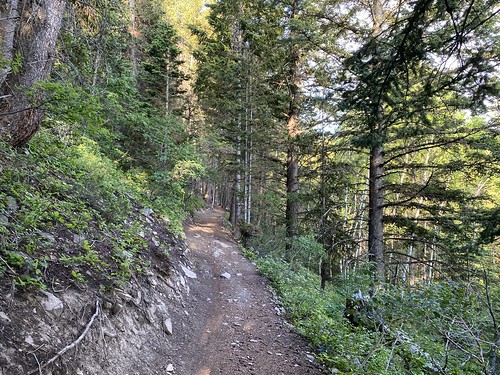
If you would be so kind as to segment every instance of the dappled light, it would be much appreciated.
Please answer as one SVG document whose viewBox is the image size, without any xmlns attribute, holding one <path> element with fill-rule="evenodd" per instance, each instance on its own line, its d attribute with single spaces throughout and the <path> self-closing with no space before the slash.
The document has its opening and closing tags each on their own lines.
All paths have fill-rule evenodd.
<svg viewBox="0 0 500 375">
<path fill-rule="evenodd" d="M 500 163 L 499 100 L 500 32 L 498 0 L 403 0 L 123 0 L 3 0 L 0 11 L 0 375 L 49 374 L 305 375 L 310 374 L 499 374 L 500 228 Z"/>
</svg>

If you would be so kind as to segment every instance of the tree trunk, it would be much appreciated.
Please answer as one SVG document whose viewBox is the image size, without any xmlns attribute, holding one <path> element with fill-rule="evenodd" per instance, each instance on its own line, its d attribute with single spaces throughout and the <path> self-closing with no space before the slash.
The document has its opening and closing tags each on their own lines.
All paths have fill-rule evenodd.
<svg viewBox="0 0 500 375">
<path fill-rule="evenodd" d="M 43 98 L 39 95 L 30 96 L 27 91 L 32 88 L 35 83 L 48 77 L 52 69 L 56 44 L 61 26 L 66 4 L 66 0 L 25 0 L 20 4 L 15 0 L 11 0 L 9 6 L 0 8 L 2 20 L 5 15 L 17 17 L 14 26 L 9 19 L 5 20 L 7 28 L 1 30 L 2 44 L 2 53 L 6 56 L 11 58 L 19 53 L 22 59 L 22 68 L 17 72 L 2 71 L 0 91 L 4 97 L 0 102 L 0 137 L 8 140 L 13 146 L 22 146 L 37 132 L 44 112 L 31 103 L 40 103 Z"/>
<path fill-rule="evenodd" d="M 137 78 L 139 71 L 139 51 L 137 41 L 138 41 L 139 33 L 137 29 L 136 12 L 137 12 L 136 5 L 136 0 L 129 0 L 128 2 L 130 14 L 130 23 L 129 32 L 133 39 L 130 44 L 129 52 L 133 70 L 133 76 Z"/>
<path fill-rule="evenodd" d="M 375 274 L 375 278 L 379 281 L 383 281 L 385 277 L 384 242 L 383 231 L 383 146 L 380 142 L 371 147 L 370 152 L 369 181 L 369 209 L 368 240 L 368 250 L 369 260 L 375 264 L 374 270 Z M 372 19 L 373 21 L 372 35 L 375 39 L 380 33 L 383 20 L 383 4 L 381 0 L 374 0 L 371 6 Z M 383 108 L 378 105 L 373 116 L 373 122 L 370 127 L 372 135 L 375 139 L 380 138 L 380 124 Z"/>
<path fill-rule="evenodd" d="M 12 0 L 9 2 L 0 6 L 0 42 L 1 40 L 0 58 L 5 59 L 5 67 L 3 63 L 0 64 L 0 86 L 2 86 L 5 80 L 12 70 L 8 63 L 13 60 L 14 46 L 14 38 L 16 27 L 19 21 L 19 0 Z"/>
<path fill-rule="evenodd" d="M 287 191 L 286 214 L 286 224 L 287 250 L 291 249 L 291 240 L 298 235 L 298 224 L 299 204 L 297 195 L 299 190 L 298 165 L 298 154 L 297 137 L 299 133 L 299 123 L 300 87 L 300 73 L 299 62 L 300 58 L 298 50 L 292 54 L 289 72 L 290 86 L 290 101 L 287 119 L 288 142 L 287 157 Z"/>
<path fill-rule="evenodd" d="M 385 274 L 384 246 L 383 231 L 383 148 L 380 146 L 375 146 L 371 149 L 370 156 L 369 185 L 369 227 L 368 250 L 369 260 L 375 264 L 376 278 L 380 281 L 384 280 Z"/>
</svg>

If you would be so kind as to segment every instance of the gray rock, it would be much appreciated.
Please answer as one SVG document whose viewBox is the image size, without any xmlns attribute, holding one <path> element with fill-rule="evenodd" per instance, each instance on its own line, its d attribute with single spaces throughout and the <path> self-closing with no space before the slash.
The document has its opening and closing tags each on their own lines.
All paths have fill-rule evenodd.
<svg viewBox="0 0 500 375">
<path fill-rule="evenodd" d="M 172 335 L 173 331 L 172 322 L 170 318 L 168 318 L 163 321 L 163 326 L 164 330 L 168 335 Z"/>
<path fill-rule="evenodd" d="M 155 246 L 155 247 L 159 247 L 160 246 L 160 242 L 154 237 L 153 236 L 152 241 Z"/>
<path fill-rule="evenodd" d="M 220 277 L 223 278 L 228 279 L 228 281 L 231 277 L 231 274 L 227 273 L 229 272 L 225 272 L 221 274 Z"/>
<path fill-rule="evenodd" d="M 173 372 L 174 372 L 174 368 L 173 364 L 168 364 L 166 370 L 166 371 L 170 373 Z"/>
<path fill-rule="evenodd" d="M 17 212 L 19 208 L 19 207 L 15 198 L 11 196 L 7 196 L 6 199 L 7 203 L 7 207 L 9 211 L 13 212 Z"/>
<path fill-rule="evenodd" d="M 8 217 L 4 215 L 0 215 L 0 224 L 7 224 L 9 221 Z"/>
<path fill-rule="evenodd" d="M 0 311 L 0 320 L 6 321 L 8 322 L 12 320 L 5 314 L 5 313 Z"/>
<path fill-rule="evenodd" d="M 181 275 L 179 275 L 179 281 L 178 285 L 179 287 L 179 283 L 184 287 L 186 285 L 186 281 L 184 277 Z"/>
<path fill-rule="evenodd" d="M 112 314 L 113 313 L 115 315 L 119 314 L 123 309 L 123 305 L 122 305 L 119 303 L 115 303 L 113 306 Z"/>
<path fill-rule="evenodd" d="M 129 294 L 119 290 L 116 290 L 115 292 L 117 297 L 121 299 L 126 302 L 128 302 L 132 300 L 134 298 Z"/>
<path fill-rule="evenodd" d="M 197 277 L 196 273 L 194 272 L 190 269 L 182 265 L 181 266 L 181 267 L 183 271 L 186 276 L 187 277 L 192 279 L 196 279 Z"/>
<path fill-rule="evenodd" d="M 150 208 L 145 208 L 141 210 L 141 214 L 142 214 L 147 217 L 150 217 L 154 212 L 154 210 Z"/>
<path fill-rule="evenodd" d="M 86 238 L 86 237 L 82 235 L 74 234 L 73 237 L 73 243 L 77 245 L 82 245 L 84 242 Z"/>
<path fill-rule="evenodd" d="M 136 296 L 132 301 L 135 306 L 139 307 L 141 305 L 142 301 L 142 294 L 141 290 L 137 290 Z"/>
<path fill-rule="evenodd" d="M 65 307 L 62 301 L 51 293 L 45 291 L 41 292 L 47 297 L 47 299 L 41 303 L 44 309 L 49 312 L 56 310 L 61 310 Z"/>
<path fill-rule="evenodd" d="M 147 278 L 148 281 L 150 285 L 154 287 L 158 285 L 158 282 L 156 278 L 157 277 L 151 276 Z"/>
<path fill-rule="evenodd" d="M 52 234 L 44 232 L 40 232 L 40 237 L 41 237 L 45 240 L 49 241 L 50 242 L 55 242 L 55 238 Z"/>
</svg>

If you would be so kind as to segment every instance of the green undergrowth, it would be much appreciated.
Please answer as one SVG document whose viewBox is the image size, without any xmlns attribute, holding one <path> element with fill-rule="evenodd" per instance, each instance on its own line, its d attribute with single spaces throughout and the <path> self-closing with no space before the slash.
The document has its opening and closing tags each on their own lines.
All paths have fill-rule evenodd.
<svg viewBox="0 0 500 375">
<path fill-rule="evenodd" d="M 305 268 L 269 255 L 255 260 L 261 273 L 270 279 L 289 317 L 300 333 L 310 340 L 317 351 L 317 356 L 333 373 L 358 374 L 490 374 L 494 359 L 494 325 L 480 285 L 445 282 L 404 288 L 387 285 L 381 286 L 372 298 L 368 297 L 369 307 L 362 317 L 364 323 L 356 326 L 344 317 L 346 300 L 358 292 L 367 297 L 371 287 L 370 278 L 361 271 L 334 280 L 325 290 L 321 290 L 319 276 Z M 490 292 L 490 298 L 497 302 L 499 293 L 497 289 Z"/>
<path fill-rule="evenodd" d="M 37 134 L 25 149 L 17 150 L 0 143 L 0 278 L 8 280 L 17 287 L 60 288 L 71 283 L 85 288 L 92 281 L 103 287 L 125 283 L 133 274 L 144 272 L 150 265 L 152 261 L 168 263 L 167 254 L 181 232 L 181 224 L 185 215 L 180 198 L 166 194 L 170 199 L 152 193 L 149 187 L 147 173 L 136 170 L 126 172 L 119 168 L 117 163 L 106 157 L 97 143 L 89 138 L 82 136 L 65 139 L 51 129 L 44 129 Z"/>
</svg>

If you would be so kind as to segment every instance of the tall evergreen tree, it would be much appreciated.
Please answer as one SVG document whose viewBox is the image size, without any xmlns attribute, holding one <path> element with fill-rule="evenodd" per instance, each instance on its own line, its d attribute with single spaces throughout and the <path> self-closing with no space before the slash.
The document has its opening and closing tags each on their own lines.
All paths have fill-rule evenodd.
<svg viewBox="0 0 500 375">
<path fill-rule="evenodd" d="M 383 8 L 381 2 L 374 2 L 370 10 L 373 17 L 370 35 L 361 47 L 346 62 L 347 80 L 344 84 L 345 89 L 343 106 L 349 118 L 362 118 L 361 132 L 355 140 L 357 145 L 370 150 L 369 202 L 369 255 L 376 265 L 378 278 L 383 280 L 386 269 L 386 258 L 384 248 L 384 209 L 398 202 L 384 202 L 384 196 L 389 192 L 388 173 L 398 173 L 389 170 L 389 166 L 405 154 L 436 147 L 442 147 L 465 138 L 484 129 L 483 125 L 467 131 L 461 125 L 451 133 L 439 128 L 439 121 L 432 120 L 432 114 L 442 108 L 466 109 L 471 110 L 482 105 L 487 96 L 494 91 L 493 77 L 495 57 L 484 62 L 482 56 L 492 56 L 495 46 L 491 39 L 479 48 L 475 47 L 481 39 L 493 31 L 491 19 L 495 11 L 487 3 L 455 4 L 453 9 L 448 4 L 429 0 L 422 0 L 413 3 L 401 4 L 396 10 Z M 425 134 L 418 146 L 405 148 L 397 153 L 394 148 L 389 146 L 393 140 L 413 128 L 419 134 Z M 403 204 L 423 195 L 431 182 L 432 174 L 420 189 L 399 197 Z"/>
</svg>

